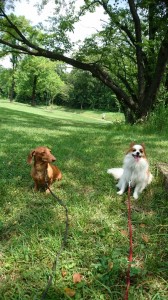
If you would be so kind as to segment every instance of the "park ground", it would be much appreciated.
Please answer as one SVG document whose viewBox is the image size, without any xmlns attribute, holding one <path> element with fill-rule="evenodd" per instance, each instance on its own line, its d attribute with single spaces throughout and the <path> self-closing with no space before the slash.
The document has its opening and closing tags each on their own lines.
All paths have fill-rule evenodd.
<svg viewBox="0 0 168 300">
<path fill-rule="evenodd" d="M 129 249 L 129 238 L 127 228 L 127 194 L 121 197 L 116 194 L 115 180 L 106 172 L 108 168 L 121 166 L 124 154 L 130 142 L 145 143 L 150 164 L 154 179 L 151 185 L 141 194 L 140 198 L 136 201 L 131 198 L 133 235 L 133 262 L 131 268 L 131 283 L 129 295 L 129 300 L 168 300 L 168 241 L 167 237 L 168 215 L 168 205 L 167 196 L 157 171 L 157 162 L 168 162 L 167 150 L 168 146 L 167 132 L 163 127 L 162 131 L 151 128 L 150 124 L 129 126 L 124 123 L 123 115 L 119 113 L 107 113 L 104 121 L 101 111 L 84 111 L 68 109 L 61 107 L 33 107 L 23 104 L 13 103 L 0 99 L 0 157 L 1 161 L 0 184 L 0 204 L 1 208 L 0 217 L 0 237 L 1 241 L 0 258 L 0 300 L 35 300 L 40 299 L 48 280 L 56 254 L 59 250 L 65 228 L 65 214 L 64 210 L 51 195 L 46 195 L 40 192 L 34 193 L 32 186 L 33 182 L 30 176 L 30 167 L 27 163 L 27 156 L 31 150 L 38 146 L 42 145 L 50 147 L 57 159 L 56 163 L 63 173 L 63 181 L 53 184 L 53 191 L 66 204 L 69 214 L 69 227 L 68 244 L 61 254 L 52 285 L 49 290 L 46 299 L 64 300 L 68 299 L 83 300 L 96 300 L 125 299 L 127 261 Z M 74 280 L 77 273 L 79 283 Z"/>
</svg>

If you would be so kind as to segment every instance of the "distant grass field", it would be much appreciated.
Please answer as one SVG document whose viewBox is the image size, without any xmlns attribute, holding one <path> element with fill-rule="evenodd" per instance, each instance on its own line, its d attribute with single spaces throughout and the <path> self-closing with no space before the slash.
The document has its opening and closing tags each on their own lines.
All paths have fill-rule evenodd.
<svg viewBox="0 0 168 300">
<path fill-rule="evenodd" d="M 39 106 L 33 107 L 29 105 L 21 103 L 16 102 L 10 103 L 9 101 L 1 99 L 0 102 L 0 107 L 10 108 L 11 109 L 19 111 L 25 111 L 25 112 L 39 115 L 48 117 L 65 119 L 79 121 L 94 123 L 110 123 L 115 121 L 116 122 L 120 122 L 124 121 L 124 117 L 123 114 L 119 113 L 114 113 L 97 110 L 86 110 L 74 109 L 66 108 L 58 106 Z M 105 119 L 102 119 L 102 114 L 104 113 L 105 115 Z"/>
<path fill-rule="evenodd" d="M 153 182 L 141 195 L 137 201 L 132 200 L 133 248 L 133 262 L 131 270 L 131 284 L 129 296 L 129 300 L 168 300 L 168 198 L 156 170 L 156 164 L 160 161 L 168 162 L 167 150 L 168 146 L 167 131 L 158 133 L 143 125 L 129 126 L 124 124 L 124 119 L 122 114 L 107 113 L 105 121 L 101 119 L 101 112 L 69 110 L 57 107 L 51 109 L 43 107 L 36 108 L 17 103 L 11 103 L 0 99 L 0 195 L 0 243 L 0 300 L 34 300 L 41 299 L 42 293 L 45 289 L 55 256 L 60 246 L 65 225 L 65 216 L 63 208 L 59 205 L 51 195 L 46 195 L 40 192 L 34 193 L 32 186 L 33 182 L 30 176 L 30 167 L 26 162 L 29 151 L 40 145 L 45 145 L 51 148 L 53 153 L 57 158 L 56 163 L 63 173 L 63 181 L 53 184 L 53 190 L 66 204 L 69 212 L 70 228 L 67 246 L 61 255 L 53 283 L 48 292 L 46 299 L 51 300 L 64 300 L 68 299 L 83 300 L 118 300 L 125 299 L 127 260 L 129 249 L 129 242 L 127 230 L 127 208 L 125 203 L 128 195 L 121 197 L 116 194 L 115 181 L 106 172 L 109 167 L 121 167 L 125 151 L 131 141 L 144 142 L 151 166 L 151 170 L 155 177 Z M 73 283 L 73 276 L 77 272 L 83 277 L 79 283 Z M 70 290 L 74 295 L 70 296 Z"/>
</svg>

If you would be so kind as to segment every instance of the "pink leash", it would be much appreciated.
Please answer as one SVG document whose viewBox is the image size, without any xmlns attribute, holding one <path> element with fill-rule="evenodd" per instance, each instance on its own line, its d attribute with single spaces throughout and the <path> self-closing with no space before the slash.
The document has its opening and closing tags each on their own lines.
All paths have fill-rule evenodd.
<svg viewBox="0 0 168 300">
<path fill-rule="evenodd" d="M 124 300 L 128 300 L 129 291 L 130 285 L 130 275 L 131 263 L 133 259 L 133 249 L 132 236 L 132 232 L 131 215 L 131 202 L 130 197 L 131 185 L 131 181 L 129 181 L 128 192 L 128 202 L 127 206 L 128 210 L 128 223 L 129 239 L 129 246 L 130 244 L 129 253 L 128 260 L 129 262 L 127 272 L 126 285 L 127 283 L 126 290 Z"/>
</svg>

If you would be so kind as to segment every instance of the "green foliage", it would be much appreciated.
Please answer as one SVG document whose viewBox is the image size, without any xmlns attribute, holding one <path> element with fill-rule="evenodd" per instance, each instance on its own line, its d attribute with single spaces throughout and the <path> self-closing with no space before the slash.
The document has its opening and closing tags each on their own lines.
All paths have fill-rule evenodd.
<svg viewBox="0 0 168 300">
<path fill-rule="evenodd" d="M 151 115 L 150 114 L 149 120 L 147 124 L 147 126 L 149 129 L 150 130 L 151 128 L 155 130 L 157 131 L 155 132 L 168 132 L 168 105 L 167 107 L 163 104 L 165 103 L 160 103 L 155 109 Z"/>
<path fill-rule="evenodd" d="M 42 33 L 37 29 L 31 26 L 29 21 L 23 16 L 16 16 L 12 13 L 9 17 L 15 26 L 21 31 L 24 36 L 32 42 L 36 43 L 40 42 Z M 8 21 L 5 19 L 1 19 L 0 25 L 1 31 L 1 38 L 5 39 L 8 42 L 15 43 L 17 46 L 19 43 L 20 37 L 19 35 L 12 26 L 9 26 Z M 8 50 L 8 48 L 5 44 L 3 47 L 4 51 L 5 49 Z M 9 29 L 7 30 L 6 31 L 6 26 Z M 14 53 L 17 53 L 17 49 L 16 52 Z M 8 51 L 7 51 L 8 53 L 10 52 Z"/>
<path fill-rule="evenodd" d="M 38 102 L 38 98 L 45 103 L 47 102 L 53 102 L 54 97 L 61 92 L 64 88 L 64 83 L 61 79 L 57 72 L 57 67 L 56 63 L 44 58 L 31 57 L 27 57 L 23 60 L 22 60 L 15 74 L 16 93 L 17 95 L 16 100 L 23 102 L 27 102 L 27 100 L 31 101 L 33 84 L 34 79 L 35 75 L 37 79 L 36 89 L 35 91 L 36 97 L 36 102 Z"/>
<path fill-rule="evenodd" d="M 72 51 L 73 45 L 69 38 L 69 32 L 73 32 L 74 28 L 74 24 L 77 20 L 78 19 L 75 13 L 75 1 L 71 0 L 64 1 L 60 0 L 56 0 L 56 5 L 54 11 L 54 17 L 49 16 L 49 22 L 50 26 L 44 27 L 46 26 L 39 26 L 40 30 L 41 28 L 43 32 L 43 42 L 41 39 L 41 44 L 46 48 L 51 50 L 52 51 L 63 54 L 63 53 L 67 52 Z M 38 4 L 38 8 L 39 6 L 40 11 L 44 9 L 45 11 L 45 5 L 46 5 L 48 1 L 42 1 L 40 6 L 39 2 Z"/>
<path fill-rule="evenodd" d="M 10 86 L 11 88 L 12 76 L 12 70 L 6 69 L 1 66 L 0 67 L 0 93 L 1 97 L 4 96 L 2 97 L 7 97 L 9 96 Z"/>
<path fill-rule="evenodd" d="M 121 87 L 126 92 L 132 92 L 133 94 L 137 94 L 137 80 L 136 57 L 136 53 L 134 48 L 130 47 L 130 45 L 125 39 L 125 35 L 121 34 L 114 25 L 114 28 L 111 25 L 104 27 L 101 31 L 96 34 L 94 34 L 90 37 L 85 39 L 84 44 L 80 46 L 79 50 L 76 54 L 76 59 L 86 62 L 90 62 L 95 63 L 102 67 L 107 69 L 109 74 L 112 74 L 113 79 L 116 84 Z"/>
<path fill-rule="evenodd" d="M 68 82 L 70 82 L 71 86 L 70 92 L 69 95 L 69 100 L 68 102 L 69 106 L 76 108 L 93 109 L 98 109 L 110 111 L 119 111 L 119 105 L 117 100 L 114 94 L 111 93 L 110 89 L 109 89 L 100 82 L 98 82 L 88 71 L 87 73 L 79 70 L 73 70 L 70 74 L 68 78 Z"/>
</svg>

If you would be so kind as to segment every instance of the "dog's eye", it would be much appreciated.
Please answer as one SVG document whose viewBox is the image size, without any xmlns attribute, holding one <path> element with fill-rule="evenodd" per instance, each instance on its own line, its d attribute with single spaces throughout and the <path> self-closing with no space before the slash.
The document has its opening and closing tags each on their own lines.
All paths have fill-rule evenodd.
<svg viewBox="0 0 168 300">
<path fill-rule="evenodd" d="M 133 152 L 137 151 L 135 150 L 137 149 L 133 149 Z"/>
<path fill-rule="evenodd" d="M 143 153 L 143 151 L 144 150 L 140 149 L 140 152 Z"/>
</svg>

